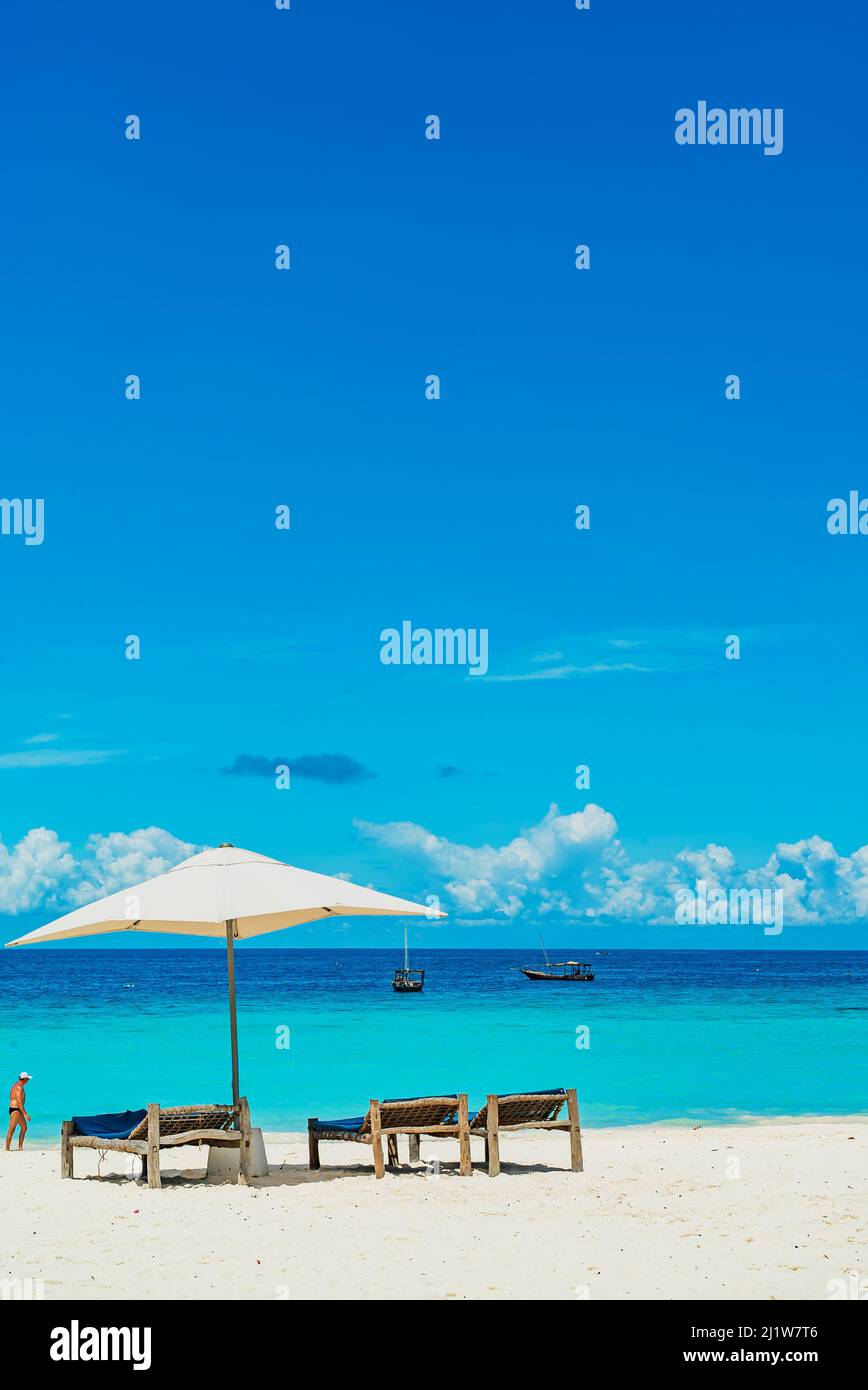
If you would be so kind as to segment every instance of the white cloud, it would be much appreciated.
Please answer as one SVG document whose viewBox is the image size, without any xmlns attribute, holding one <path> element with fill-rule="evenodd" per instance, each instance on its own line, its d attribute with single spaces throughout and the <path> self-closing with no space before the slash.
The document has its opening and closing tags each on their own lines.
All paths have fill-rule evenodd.
<svg viewBox="0 0 868 1390">
<path fill-rule="evenodd" d="M 868 919 L 868 845 L 849 856 L 840 856 L 832 844 L 815 835 L 793 844 L 779 844 L 761 867 L 740 866 L 729 848 L 711 843 L 700 850 L 686 849 L 667 860 L 632 861 L 617 835 L 617 824 L 612 814 L 591 803 L 582 812 L 564 815 L 553 805 L 539 823 L 503 846 L 456 844 L 408 821 L 383 824 L 355 822 L 363 835 L 416 860 L 426 875 L 421 891 L 431 891 L 431 876 L 441 880 L 440 888 L 462 920 L 494 921 L 510 919 L 525 911 L 535 917 L 659 924 L 674 922 L 677 889 L 694 889 L 698 880 L 723 889 L 765 888 L 781 890 L 785 924 L 843 924 Z"/>
<path fill-rule="evenodd" d="M 71 766 L 85 766 L 99 764 L 119 755 L 117 750 L 65 750 L 49 748 L 0 754 L 0 769 L 19 768 L 37 768 Z"/>
<path fill-rule="evenodd" d="M 11 850 L 0 842 L 0 913 L 14 914 L 36 910 L 46 901 L 53 901 L 56 894 L 75 871 L 75 859 L 69 854 L 70 844 L 60 841 L 55 831 L 42 828 L 31 829 Z"/>
<path fill-rule="evenodd" d="M 73 853 L 68 842 L 61 841 L 56 832 L 45 828 L 31 829 L 11 850 L 0 841 L 0 914 L 16 915 L 44 909 L 58 915 L 63 911 L 126 887 L 162 872 L 196 852 L 198 847 L 181 841 L 165 830 L 152 827 L 127 833 L 92 834 L 80 854 Z"/>
<path fill-rule="evenodd" d="M 537 671 L 488 675 L 487 682 L 512 683 L 516 682 L 569 679 L 573 677 L 625 671 L 645 672 L 651 669 L 631 662 L 605 662 L 599 661 L 585 666 L 567 665 L 552 667 L 545 667 Z"/>
<path fill-rule="evenodd" d="M 407 821 L 380 825 L 357 820 L 356 825 L 362 833 L 384 845 L 417 856 L 444 881 L 445 890 L 463 912 L 493 910 L 508 917 L 517 915 L 530 899 L 538 899 L 548 891 L 548 879 L 567 879 L 575 888 L 583 884 L 589 887 L 599 879 L 602 861 L 618 830 L 613 816 L 592 803 L 582 811 L 562 816 L 553 805 L 542 821 L 503 846 L 472 847 L 451 842 Z"/>
<path fill-rule="evenodd" d="M 518 669 L 487 675 L 485 683 L 513 683 L 517 682 L 584 679 L 592 676 L 627 673 L 651 674 L 706 669 L 722 660 L 722 632 L 697 629 L 649 629 L 631 631 L 561 634 L 557 639 L 557 645 L 546 651 L 515 656 L 514 661 Z M 622 655 L 641 648 L 641 662 L 621 659 Z M 741 636 L 756 635 L 757 629 L 741 629 Z"/>
<path fill-rule="evenodd" d="M 511 683 L 518 682 L 568 679 L 578 673 L 578 668 L 572 665 L 543 668 L 537 671 L 499 674 L 488 674 L 485 679 L 490 683 Z"/>
</svg>

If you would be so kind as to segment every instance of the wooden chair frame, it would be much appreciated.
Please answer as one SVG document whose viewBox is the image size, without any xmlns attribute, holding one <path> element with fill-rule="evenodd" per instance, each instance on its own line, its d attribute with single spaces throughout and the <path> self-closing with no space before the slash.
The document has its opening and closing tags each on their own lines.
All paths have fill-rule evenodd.
<svg viewBox="0 0 868 1390">
<path fill-rule="evenodd" d="M 418 1160 L 421 1136 L 457 1137 L 459 1142 L 459 1170 L 461 1176 L 472 1176 L 468 1100 L 466 1093 L 454 1097 L 425 1097 L 410 1101 L 370 1101 L 368 1112 L 359 1129 L 349 1131 L 317 1129 L 318 1118 L 308 1119 L 309 1169 L 320 1169 L 319 1145 L 322 1140 L 364 1143 L 372 1147 L 375 1177 L 379 1179 L 385 1175 L 386 1164 L 383 1152 L 383 1137 L 387 1140 L 388 1166 L 397 1166 L 399 1161 L 397 1140 L 399 1135 L 408 1135 L 410 1161 Z M 445 1109 L 457 1115 L 457 1123 L 438 1123 L 435 1117 Z"/>
<path fill-rule="evenodd" d="M 248 1100 L 242 1096 L 236 1106 L 199 1106 L 162 1108 L 156 1103 L 148 1104 L 146 1116 L 126 1139 L 109 1139 L 74 1134 L 74 1121 L 63 1121 L 61 1128 L 61 1178 L 73 1178 L 74 1149 L 83 1148 L 135 1154 L 142 1159 L 142 1173 L 150 1188 L 160 1188 L 160 1150 L 195 1144 L 239 1149 L 239 1184 L 247 1185 L 252 1175 L 252 1135 Z"/>
<path fill-rule="evenodd" d="M 507 1096 L 489 1095 L 484 1106 L 471 1121 L 470 1137 L 482 1137 L 485 1142 L 485 1161 L 489 1177 L 500 1175 L 500 1133 L 531 1129 L 564 1131 L 570 1134 L 571 1171 L 583 1172 L 583 1159 L 577 1093 L 574 1088 L 562 1092 L 542 1093 L 519 1093 Z M 568 1117 L 565 1121 L 557 1118 L 565 1102 L 567 1106 Z M 507 1123 L 500 1122 L 502 1112 L 509 1118 Z M 535 1118 L 547 1114 L 549 1118 Z"/>
</svg>

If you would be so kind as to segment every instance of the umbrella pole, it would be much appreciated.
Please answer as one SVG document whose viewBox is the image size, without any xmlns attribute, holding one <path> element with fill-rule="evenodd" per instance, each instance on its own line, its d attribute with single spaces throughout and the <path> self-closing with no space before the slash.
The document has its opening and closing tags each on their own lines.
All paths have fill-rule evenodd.
<svg viewBox="0 0 868 1390">
<path fill-rule="evenodd" d="M 238 1054 L 234 955 L 234 931 L 236 924 L 234 920 L 230 919 L 225 922 L 226 930 L 227 960 L 230 1023 L 232 1062 L 232 1095 L 233 1105 L 237 1105 L 239 1101 L 239 1077 Z"/>
</svg>

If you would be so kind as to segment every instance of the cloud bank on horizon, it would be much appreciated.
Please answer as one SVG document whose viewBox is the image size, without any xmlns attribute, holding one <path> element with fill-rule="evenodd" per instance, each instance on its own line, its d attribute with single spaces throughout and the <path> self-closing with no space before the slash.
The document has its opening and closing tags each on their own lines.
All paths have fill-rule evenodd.
<svg viewBox="0 0 868 1390">
<path fill-rule="evenodd" d="M 709 890 L 758 889 L 780 890 L 785 922 L 796 925 L 850 924 L 868 916 L 868 845 L 849 856 L 840 856 L 831 843 L 815 835 L 792 844 L 779 843 L 762 867 L 740 867 L 728 847 L 710 844 L 699 850 L 684 849 L 668 860 L 633 861 L 618 837 L 615 817 L 592 802 L 581 811 L 562 815 L 553 803 L 542 820 L 503 846 L 473 847 L 452 842 L 408 821 L 379 824 L 355 821 L 361 833 L 389 849 L 412 857 L 442 882 L 445 895 L 462 918 L 477 924 L 515 918 L 524 913 L 540 918 L 660 925 L 674 924 L 678 890 L 694 890 L 701 879 Z"/>
<path fill-rule="evenodd" d="M 777 889 L 782 895 L 784 920 L 790 925 L 842 925 L 868 918 L 868 845 L 848 856 L 839 855 L 831 843 L 815 835 L 791 844 L 779 843 L 760 867 L 739 866 L 728 847 L 710 844 L 698 850 L 684 849 L 669 859 L 634 861 L 620 841 L 616 819 L 602 807 L 590 802 L 582 811 L 562 814 L 554 803 L 543 818 L 504 845 L 462 846 L 411 822 L 354 822 L 361 835 L 396 854 L 417 885 L 417 894 L 437 891 L 447 909 L 467 925 L 494 925 L 521 917 L 607 923 L 669 925 L 675 922 L 676 893 L 704 879 L 709 889 Z M 204 847 L 182 841 L 165 829 L 151 828 L 91 835 L 79 854 L 51 828 L 33 828 L 11 849 L 0 843 L 0 914 L 13 916 L 43 910 L 59 913 L 160 874 Z"/>
</svg>

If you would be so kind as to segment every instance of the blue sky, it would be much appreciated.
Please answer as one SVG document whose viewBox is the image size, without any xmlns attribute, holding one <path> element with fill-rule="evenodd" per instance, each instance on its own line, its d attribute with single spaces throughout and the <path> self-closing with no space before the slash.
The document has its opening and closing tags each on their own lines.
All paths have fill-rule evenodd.
<svg viewBox="0 0 868 1390">
<path fill-rule="evenodd" d="M 618 823 L 614 837 L 633 865 L 723 845 L 745 869 L 766 864 L 776 845 L 817 837 L 834 845 L 849 883 L 864 833 L 867 538 L 827 535 L 826 501 L 867 485 L 864 442 L 865 209 L 859 13 L 841 4 L 608 4 L 371 5 L 295 1 L 287 14 L 261 4 L 41 7 L 6 18 L 0 99 L 4 179 L 2 360 L 3 496 L 45 498 L 45 543 L 0 536 L 4 605 L 0 833 L 9 853 L 35 827 L 48 827 L 81 859 L 89 838 L 158 827 L 187 846 L 232 842 L 407 894 L 441 891 L 450 871 L 381 826 L 409 822 L 454 845 L 505 847 L 557 807 L 567 817 L 595 802 Z M 383 667 L 378 633 L 407 619 L 424 626 L 488 628 L 490 680 L 452 669 Z M 674 111 L 698 102 L 784 108 L 784 152 L 675 145 Z M 536 940 L 539 900 L 532 888 L 517 915 L 454 909 L 438 943 L 495 946 Z M 335 784 L 296 775 L 285 793 L 267 777 L 226 774 L 239 756 L 291 761 L 338 753 L 372 774 Z M 62 909 L 37 894 L 23 859 L 8 863 L 6 938 Z M 388 944 L 396 933 L 388 924 L 298 934 L 298 944 Z M 862 942 L 858 916 L 835 935 L 833 893 L 798 943 Z M 620 944 L 686 944 L 638 922 L 619 933 Z M 546 935 L 579 945 L 588 932 L 554 914 Z M 741 636 L 741 661 L 723 660 L 724 637 Z M 591 271 L 575 271 L 573 247 L 591 246 Z M 274 270 L 275 245 L 291 246 L 292 270 Z M 739 373 L 742 399 L 725 401 L 724 376 Z M 142 400 L 124 399 L 126 374 L 141 375 Z M 441 374 L 442 399 L 425 400 L 425 376 Z M 441 116 L 441 141 L 423 138 L 427 114 Z M 142 118 L 141 141 L 123 138 L 128 113 Z M 591 530 L 575 531 L 576 504 L 591 506 Z M 141 661 L 124 659 L 126 635 L 141 636 Z M 547 888 L 557 893 L 562 860 L 545 863 Z M 289 533 L 272 524 L 279 503 L 293 509 Z M 576 764 L 591 766 L 590 791 L 575 790 Z M 570 857 L 565 878 L 591 871 Z"/>
</svg>

